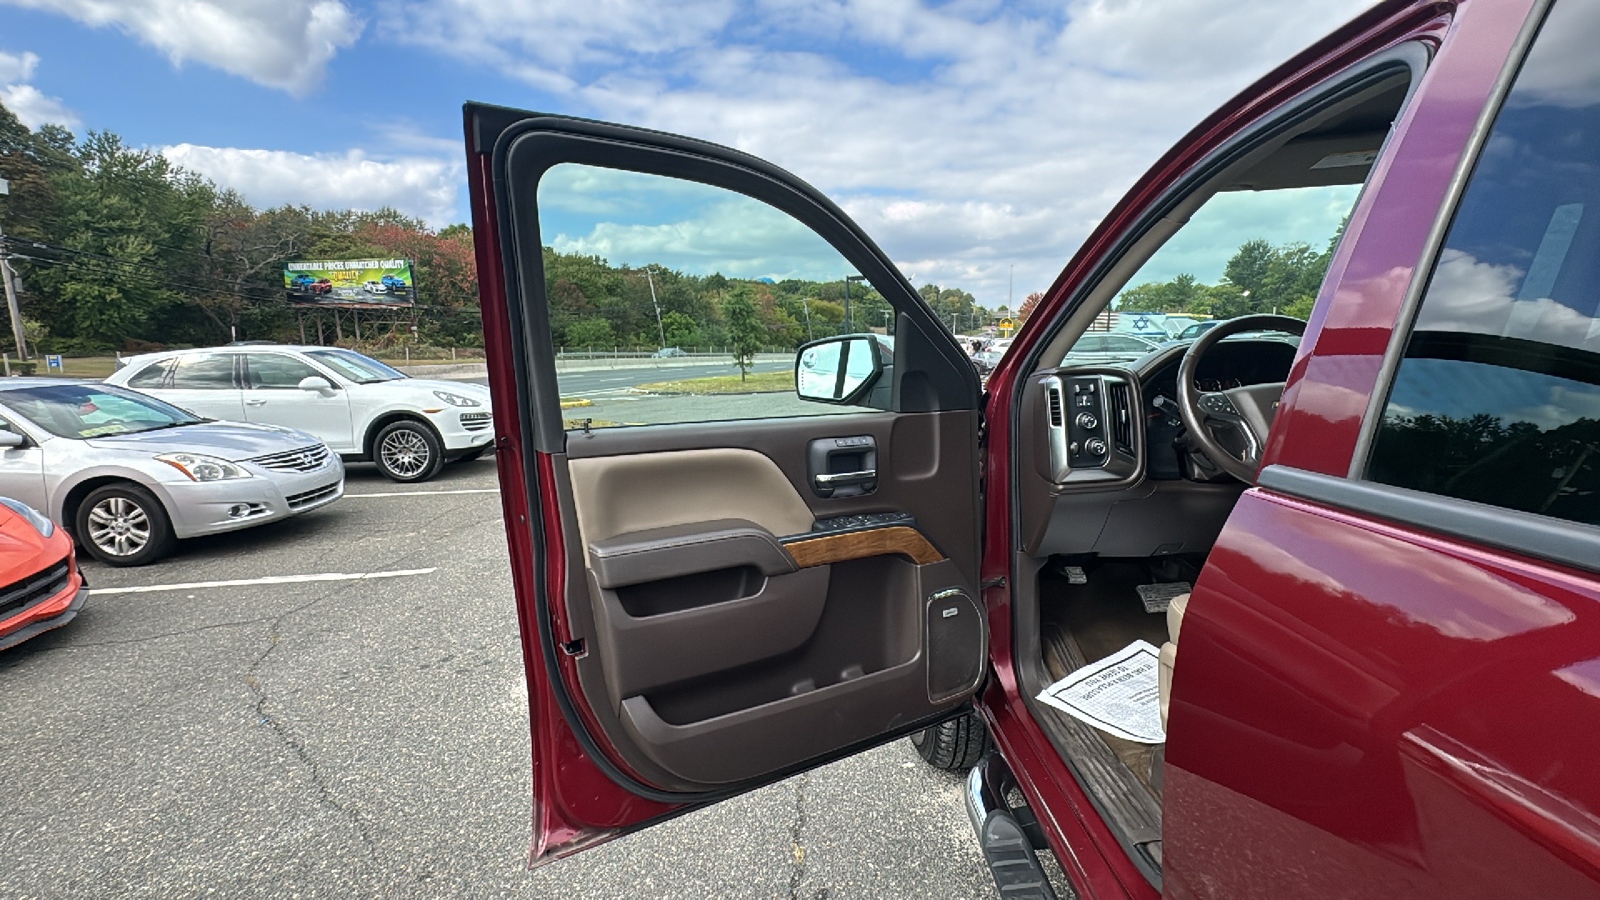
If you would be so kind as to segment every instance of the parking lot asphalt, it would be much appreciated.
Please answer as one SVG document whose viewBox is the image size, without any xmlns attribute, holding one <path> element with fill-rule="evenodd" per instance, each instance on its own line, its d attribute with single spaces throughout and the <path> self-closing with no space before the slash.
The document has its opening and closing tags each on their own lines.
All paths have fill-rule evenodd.
<svg viewBox="0 0 1600 900">
<path fill-rule="evenodd" d="M 0 654 L 0 749 L 8 773 L 0 797 L 0 897 L 301 896 L 490 897 L 995 897 L 960 803 L 960 778 L 933 770 L 902 740 L 530 872 L 524 866 L 530 827 L 528 732 L 524 684 L 493 459 L 454 465 L 425 485 L 394 485 L 366 464 L 350 467 L 347 499 L 309 515 L 237 534 L 182 542 L 172 558 L 139 570 L 84 564 L 94 591 L 76 622 Z"/>
</svg>

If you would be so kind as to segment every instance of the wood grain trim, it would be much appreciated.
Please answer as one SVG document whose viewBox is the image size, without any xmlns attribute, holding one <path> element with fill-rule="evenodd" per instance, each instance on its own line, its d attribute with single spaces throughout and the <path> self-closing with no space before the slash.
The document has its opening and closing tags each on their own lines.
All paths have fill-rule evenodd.
<svg viewBox="0 0 1600 900">
<path fill-rule="evenodd" d="M 789 541 L 783 545 L 801 568 L 805 568 L 850 560 L 896 554 L 906 556 L 919 565 L 937 562 L 945 558 L 918 530 L 907 526 L 893 526 L 855 532 Z"/>
</svg>

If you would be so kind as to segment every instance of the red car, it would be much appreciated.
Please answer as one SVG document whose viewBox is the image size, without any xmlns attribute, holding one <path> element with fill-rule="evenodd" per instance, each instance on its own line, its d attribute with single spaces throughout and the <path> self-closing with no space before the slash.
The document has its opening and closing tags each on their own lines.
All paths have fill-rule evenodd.
<svg viewBox="0 0 1600 900">
<path fill-rule="evenodd" d="M 0 578 L 4 583 L 0 588 L 0 649 L 8 648 L 42 633 L 65 625 L 77 615 L 87 596 L 86 585 L 75 564 L 72 538 L 41 513 L 15 500 L 0 497 Z"/>
<path fill-rule="evenodd" d="M 1597 897 L 1600 886 L 1600 288 L 1600 76 L 1592 60 L 1600 6 L 1579 1 L 1384 2 L 1271 73 L 1203 121 L 1130 189 L 1067 264 L 981 390 L 972 364 L 887 258 L 839 208 L 791 174 L 738 151 L 655 131 L 477 105 L 466 107 L 468 157 L 505 514 L 527 666 L 533 743 L 535 865 L 892 739 L 911 735 L 934 762 L 972 768 L 966 796 L 978 838 L 1006 897 L 1051 895 L 1036 853 L 1052 851 L 1079 896 L 1092 898 Z M 847 259 L 897 311 L 892 363 L 857 364 L 850 336 L 806 347 L 814 391 L 842 414 L 566 431 L 561 412 L 540 233 L 587 233 L 540 217 L 547 175 L 567 165 L 721 191 L 730 203 L 754 199 Z M 1066 351 L 1168 240 L 1251 198 L 1338 200 L 1326 270 L 1308 320 L 1249 314 L 1127 365 L 1062 366 Z M 1142 645 L 1150 645 L 1129 709 L 1147 717 L 1156 691 L 1163 722 L 1145 731 L 1098 726 L 1038 698 L 1080 667 Z M 1207 296 L 1259 303 L 1266 288 L 1224 280 Z"/>
</svg>

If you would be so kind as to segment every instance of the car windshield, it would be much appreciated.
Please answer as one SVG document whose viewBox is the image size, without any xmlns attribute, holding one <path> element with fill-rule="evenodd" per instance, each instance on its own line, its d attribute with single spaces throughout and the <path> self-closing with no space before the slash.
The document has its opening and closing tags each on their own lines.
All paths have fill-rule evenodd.
<svg viewBox="0 0 1600 900">
<path fill-rule="evenodd" d="M 306 355 L 334 369 L 343 376 L 356 383 L 367 384 L 406 378 L 405 374 L 380 362 L 355 352 L 341 349 L 307 350 Z"/>
<path fill-rule="evenodd" d="M 73 384 L 68 383 L 10 390 L 0 393 L 0 400 L 21 416 L 54 435 L 77 440 L 142 432 L 199 423 L 207 420 L 143 394 L 106 385 Z"/>
</svg>

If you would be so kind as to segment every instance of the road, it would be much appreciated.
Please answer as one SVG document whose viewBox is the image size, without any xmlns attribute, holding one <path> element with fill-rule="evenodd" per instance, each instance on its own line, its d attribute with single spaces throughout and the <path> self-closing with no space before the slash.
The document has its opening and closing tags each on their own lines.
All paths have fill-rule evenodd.
<svg viewBox="0 0 1600 900">
<path fill-rule="evenodd" d="M 561 394 L 567 397 L 595 398 L 626 390 L 637 385 L 647 383 L 739 374 L 739 369 L 732 362 L 716 362 L 702 365 L 606 369 L 565 372 L 559 373 L 558 378 Z M 794 362 L 790 360 L 759 360 L 754 363 L 751 372 L 783 371 L 793 368 Z M 486 378 L 472 379 L 478 383 L 486 383 Z"/>
<path fill-rule="evenodd" d="M 348 498 L 322 511 L 243 533 L 184 542 L 174 557 L 143 570 L 84 565 L 94 589 L 78 621 L 0 655 L 0 752 L 8 772 L 0 806 L 0 896 L 56 897 L 295 896 L 498 897 L 995 897 L 965 817 L 957 777 L 931 769 L 901 740 L 531 872 L 524 870 L 530 818 L 526 698 L 493 460 L 453 465 L 433 483 L 403 487 L 381 480 L 369 464 L 351 467 Z M 357 580 L 306 580 L 308 575 L 365 575 Z"/>
</svg>

